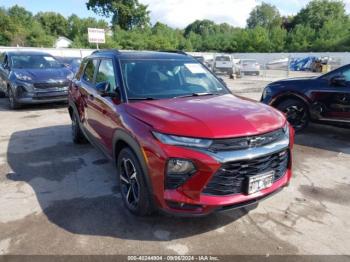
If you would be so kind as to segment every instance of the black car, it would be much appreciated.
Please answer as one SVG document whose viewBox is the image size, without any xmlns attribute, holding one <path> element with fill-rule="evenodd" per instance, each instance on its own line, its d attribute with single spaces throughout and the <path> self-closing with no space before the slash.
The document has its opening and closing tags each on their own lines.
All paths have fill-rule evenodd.
<svg viewBox="0 0 350 262">
<path fill-rule="evenodd" d="M 67 68 L 55 58 L 49 54 L 41 52 L 34 52 L 14 51 L 1 54 L 0 61 L 0 90 L 8 96 L 10 108 L 14 109 L 18 108 L 23 104 L 32 104 L 67 101 L 68 89 L 69 83 L 73 76 L 73 72 Z"/>
<path fill-rule="evenodd" d="M 310 121 L 346 127 L 350 127 L 350 65 L 346 65 L 326 74 L 317 77 L 309 78 L 298 78 L 283 80 L 271 83 L 264 89 L 261 101 L 274 107 L 285 113 L 289 121 L 297 131 L 304 129 Z"/>
</svg>

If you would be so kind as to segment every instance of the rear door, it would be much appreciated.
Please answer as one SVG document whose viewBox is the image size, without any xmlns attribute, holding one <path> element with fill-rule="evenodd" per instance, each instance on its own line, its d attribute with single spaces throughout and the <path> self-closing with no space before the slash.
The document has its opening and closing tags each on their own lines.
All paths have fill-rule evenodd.
<svg viewBox="0 0 350 262">
<path fill-rule="evenodd" d="M 91 111 L 95 107 L 94 99 L 96 95 L 95 82 L 95 76 L 97 69 L 99 60 L 94 58 L 88 60 L 83 74 L 79 85 L 80 103 L 80 108 L 82 116 L 82 120 L 83 126 L 85 130 L 92 139 L 97 140 L 99 139 L 99 137 L 92 127 L 93 125 L 93 120 L 91 117 Z"/>
</svg>

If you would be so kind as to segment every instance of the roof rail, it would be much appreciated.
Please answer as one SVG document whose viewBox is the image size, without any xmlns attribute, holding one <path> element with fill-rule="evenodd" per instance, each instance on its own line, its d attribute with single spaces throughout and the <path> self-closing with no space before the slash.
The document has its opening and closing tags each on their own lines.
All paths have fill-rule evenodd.
<svg viewBox="0 0 350 262">
<path fill-rule="evenodd" d="M 120 51 L 117 49 L 99 49 L 92 52 L 92 54 L 94 54 L 106 52 L 115 53 L 120 54 Z"/>
<path fill-rule="evenodd" d="M 160 52 L 173 53 L 180 54 L 184 55 L 189 56 L 187 53 L 181 50 L 161 50 L 157 51 Z"/>
</svg>

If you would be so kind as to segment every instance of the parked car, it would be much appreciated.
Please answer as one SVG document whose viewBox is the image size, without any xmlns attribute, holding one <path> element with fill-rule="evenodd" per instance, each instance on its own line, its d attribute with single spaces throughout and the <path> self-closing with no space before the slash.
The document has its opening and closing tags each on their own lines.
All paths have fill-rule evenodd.
<svg viewBox="0 0 350 262">
<path fill-rule="evenodd" d="M 72 134 L 74 142 L 81 143 L 87 140 L 102 150 L 116 165 L 121 195 L 125 205 L 133 214 L 146 215 L 157 209 L 173 214 L 188 215 L 205 215 L 215 211 L 237 208 L 252 204 L 269 196 L 288 184 L 291 178 L 291 149 L 293 145 L 293 130 L 286 121 L 284 115 L 271 107 L 255 102 L 235 97 L 223 83 L 205 67 L 192 57 L 184 54 L 159 52 L 122 52 L 112 50 L 95 52 L 84 60 L 78 73 L 73 80 L 69 90 L 69 111 L 72 122 Z"/>
<path fill-rule="evenodd" d="M 212 69 L 215 74 L 225 74 L 231 76 L 235 73 L 234 70 L 234 64 L 231 56 L 229 55 L 219 55 L 214 57 L 213 66 L 213 68 Z"/>
<path fill-rule="evenodd" d="M 74 73 L 75 73 L 79 70 L 82 59 L 81 57 L 56 57 L 56 59 L 62 63 Z"/>
<path fill-rule="evenodd" d="M 203 64 L 205 63 L 205 58 L 202 56 L 194 56 L 194 58 L 198 61 Z"/>
<path fill-rule="evenodd" d="M 238 64 L 238 74 L 241 75 L 255 75 L 259 76 L 260 74 L 260 64 L 254 59 L 241 59 Z"/>
<path fill-rule="evenodd" d="M 32 104 L 67 101 L 69 81 L 73 78 L 73 73 L 51 55 L 43 52 L 32 52 L 10 51 L 2 54 L 0 58 L 0 89 L 9 97 L 9 104 L 11 109 L 17 109 L 23 104 Z"/>
<path fill-rule="evenodd" d="M 261 102 L 275 107 L 286 114 L 288 120 L 298 132 L 306 127 L 310 121 L 328 124 L 345 126 L 350 126 L 350 65 L 346 65 L 333 71 L 318 77 L 300 78 L 289 79 L 275 82 L 268 85 L 263 92 Z"/>
</svg>

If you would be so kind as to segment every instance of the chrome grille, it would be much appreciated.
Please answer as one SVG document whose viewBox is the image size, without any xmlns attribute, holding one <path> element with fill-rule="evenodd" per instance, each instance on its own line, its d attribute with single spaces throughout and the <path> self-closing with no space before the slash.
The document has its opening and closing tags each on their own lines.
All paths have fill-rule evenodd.
<svg viewBox="0 0 350 262">
<path fill-rule="evenodd" d="M 42 83 L 34 83 L 34 87 L 38 89 L 43 89 L 56 88 L 60 88 L 69 86 L 69 81 L 62 81 L 58 82 Z"/>
</svg>

